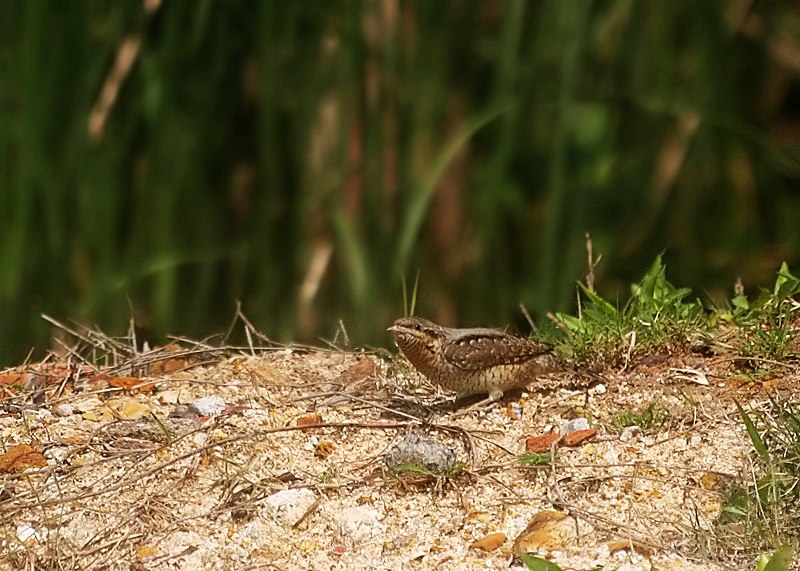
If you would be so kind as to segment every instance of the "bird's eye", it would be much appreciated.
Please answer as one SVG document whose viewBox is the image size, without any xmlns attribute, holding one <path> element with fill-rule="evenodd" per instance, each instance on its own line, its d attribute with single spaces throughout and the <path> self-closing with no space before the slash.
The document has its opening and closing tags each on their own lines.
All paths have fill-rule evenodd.
<svg viewBox="0 0 800 571">
<path fill-rule="evenodd" d="M 414 326 L 415 330 L 420 331 L 422 330 L 421 324 L 417 323 L 418 324 L 414 324 Z"/>
</svg>

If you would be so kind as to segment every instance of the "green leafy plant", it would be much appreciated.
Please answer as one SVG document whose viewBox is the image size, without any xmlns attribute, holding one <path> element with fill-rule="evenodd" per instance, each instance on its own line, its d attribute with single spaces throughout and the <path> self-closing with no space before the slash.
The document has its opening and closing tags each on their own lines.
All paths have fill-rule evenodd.
<svg viewBox="0 0 800 571">
<path fill-rule="evenodd" d="M 533 466 L 548 465 L 552 462 L 552 458 L 550 453 L 528 453 L 519 455 L 518 460 L 521 464 Z"/>
<path fill-rule="evenodd" d="M 434 471 L 426 467 L 413 464 L 403 464 L 392 467 L 392 471 L 396 474 L 411 473 L 433 478 L 453 478 L 463 473 L 467 464 L 459 462 L 446 470 L 441 472 Z"/>
<path fill-rule="evenodd" d="M 743 293 L 733 297 L 730 317 L 737 327 L 738 351 L 742 358 L 741 362 L 753 369 L 769 370 L 778 362 L 796 358 L 800 347 L 798 340 L 798 321 L 800 317 L 800 303 L 795 299 L 800 293 L 800 278 L 795 277 L 788 269 L 788 265 L 784 261 L 779 271 L 773 290 L 763 292 L 751 303 Z"/>
<path fill-rule="evenodd" d="M 519 557 L 530 571 L 562 571 L 561 567 L 554 563 L 545 559 L 526 554 L 524 554 Z"/>
<path fill-rule="evenodd" d="M 800 406 L 772 398 L 766 411 L 746 411 L 740 404 L 736 405 L 754 451 L 755 470 L 751 485 L 737 487 L 730 492 L 720 517 L 720 523 L 724 525 L 737 524 L 742 531 L 744 540 L 751 546 L 760 547 L 786 546 L 786 549 L 800 547 L 797 531 L 800 526 L 800 508 L 797 503 L 800 496 Z M 776 566 L 788 557 L 788 551 L 781 549 L 776 554 Z M 779 569 L 782 567 L 763 567 L 767 569 Z"/>
<path fill-rule="evenodd" d="M 786 546 L 777 550 L 770 556 L 762 553 L 759 557 L 757 564 L 756 571 L 789 571 L 791 559 L 792 550 Z"/>
<path fill-rule="evenodd" d="M 658 345 L 672 346 L 685 343 L 688 334 L 706 328 L 707 323 L 702 305 L 699 300 L 688 301 L 691 290 L 687 288 L 677 288 L 666 279 L 666 268 L 659 254 L 640 282 L 632 287 L 632 296 L 623 308 L 619 309 L 580 282 L 581 305 L 578 317 L 558 313 L 556 318 L 564 327 L 566 334 L 560 350 L 580 361 L 595 360 L 618 362 Z"/>
<path fill-rule="evenodd" d="M 670 419 L 669 411 L 665 408 L 660 406 L 655 403 L 652 403 L 638 411 L 624 411 L 616 415 L 610 420 L 610 424 L 619 429 L 630 426 L 637 426 L 646 431 L 664 426 Z"/>
</svg>

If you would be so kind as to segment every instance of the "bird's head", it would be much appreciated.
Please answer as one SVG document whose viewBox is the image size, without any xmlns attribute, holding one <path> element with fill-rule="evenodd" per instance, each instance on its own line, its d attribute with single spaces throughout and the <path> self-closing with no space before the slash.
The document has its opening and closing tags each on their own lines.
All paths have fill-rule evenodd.
<svg viewBox="0 0 800 571">
<path fill-rule="evenodd" d="M 395 342 L 402 352 L 413 364 L 416 360 L 414 357 L 424 352 L 433 354 L 437 352 L 442 342 L 444 328 L 426 319 L 418 317 L 402 317 L 397 320 L 387 330 L 392 333 Z"/>
</svg>

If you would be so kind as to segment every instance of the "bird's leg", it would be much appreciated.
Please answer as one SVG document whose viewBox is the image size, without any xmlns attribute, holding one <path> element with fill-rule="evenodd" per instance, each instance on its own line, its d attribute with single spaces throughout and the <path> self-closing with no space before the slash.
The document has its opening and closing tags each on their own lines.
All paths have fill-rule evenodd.
<svg viewBox="0 0 800 571">
<path fill-rule="evenodd" d="M 468 406 L 453 412 L 450 416 L 450 418 L 455 418 L 460 417 L 475 411 L 488 409 L 493 404 L 501 399 L 503 395 L 503 391 L 497 390 L 493 390 L 488 394 L 487 398 L 481 400 Z"/>
</svg>

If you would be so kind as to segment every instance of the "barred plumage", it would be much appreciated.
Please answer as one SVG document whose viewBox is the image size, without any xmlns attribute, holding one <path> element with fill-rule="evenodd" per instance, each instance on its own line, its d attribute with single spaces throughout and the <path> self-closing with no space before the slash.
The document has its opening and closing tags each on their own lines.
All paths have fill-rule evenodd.
<svg viewBox="0 0 800 571">
<path fill-rule="evenodd" d="M 544 344 L 505 333 L 495 329 L 481 328 L 464 329 L 446 328 L 420 317 L 406 317 L 398 319 L 389 329 L 402 353 L 416 369 L 430 380 L 447 389 L 463 394 L 488 393 L 492 400 L 498 400 L 504 391 L 514 388 L 524 387 L 542 375 L 558 370 L 558 363 L 550 347 Z"/>
</svg>

